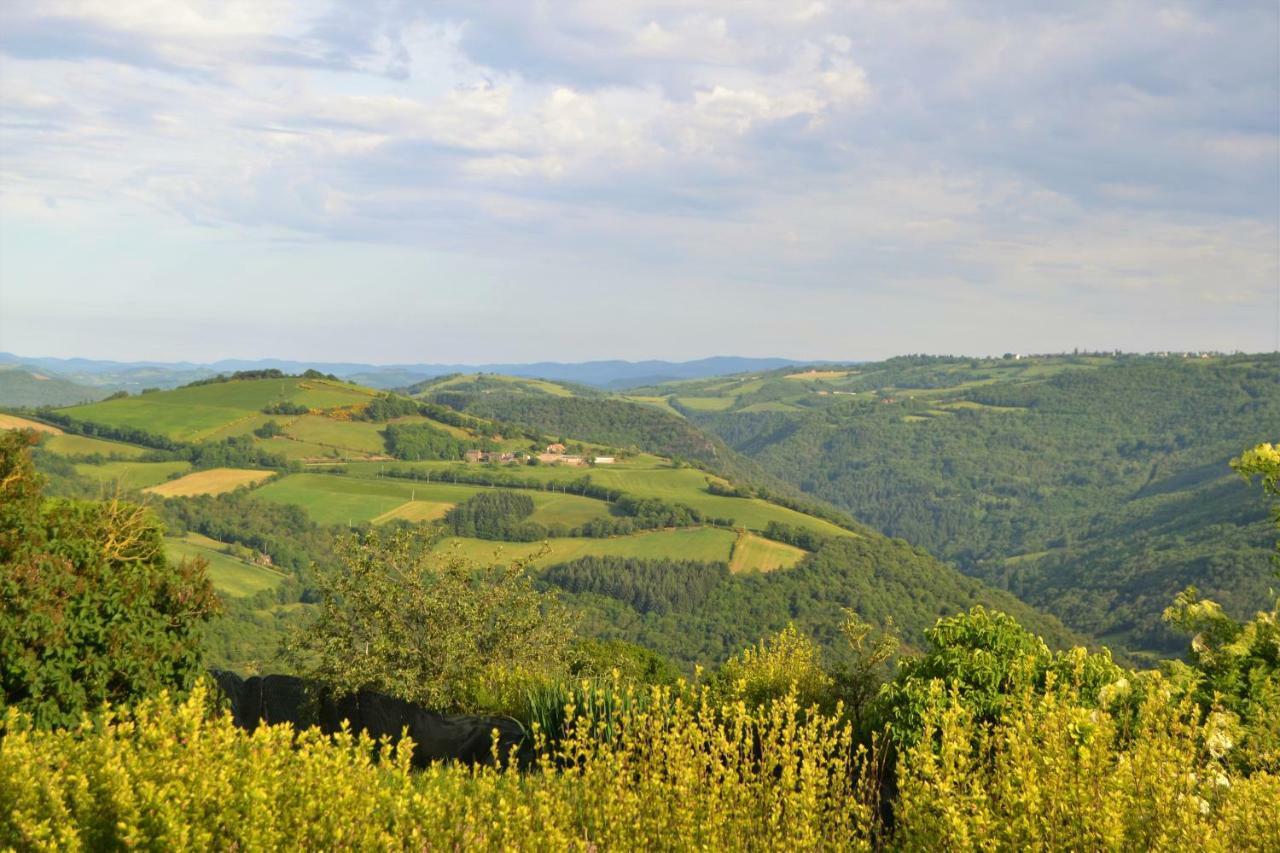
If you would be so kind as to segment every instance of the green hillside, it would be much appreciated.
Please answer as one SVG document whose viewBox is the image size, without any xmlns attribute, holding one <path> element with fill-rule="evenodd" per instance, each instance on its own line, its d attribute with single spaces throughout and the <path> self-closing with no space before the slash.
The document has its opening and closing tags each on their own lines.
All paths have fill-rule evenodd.
<svg viewBox="0 0 1280 853">
<path fill-rule="evenodd" d="M 77 383 L 67 379 L 34 369 L 29 369 L 20 365 L 0 364 L 0 406 L 13 407 L 29 407 L 69 405 L 101 399 L 111 392 Z"/>
<path fill-rule="evenodd" d="M 1264 510 L 1225 464 L 1244 448 L 1280 435 L 1280 355 L 1207 358 L 1067 356 L 987 360 L 906 358 L 836 370 L 792 371 L 648 389 L 773 473 L 887 533 L 923 546 L 975 576 L 1007 588 L 1080 629 L 1127 650 L 1171 651 L 1179 640 L 1166 633 L 1158 617 L 1177 591 L 1192 583 L 1241 616 L 1267 604 L 1269 539 Z"/>
<path fill-rule="evenodd" d="M 281 632 L 307 615 L 312 566 L 331 567 L 337 538 L 354 528 L 406 524 L 439 531 L 441 555 L 456 550 L 479 561 L 532 557 L 536 573 L 582 558 L 613 558 L 649 577 L 692 561 L 724 566 L 723 581 L 710 598 L 683 612 L 694 633 L 686 635 L 626 602 L 593 592 L 563 591 L 594 633 L 642 641 L 686 664 L 713 662 L 747 640 L 796 619 L 830 642 L 845 606 L 899 623 L 909 642 L 919 642 L 933 618 L 982 602 L 1012 610 L 1055 642 L 1073 638 L 1060 624 L 904 546 L 890 543 L 836 511 L 742 477 L 737 455 L 684 418 L 656 407 L 554 383 L 499 377 L 446 377 L 422 388 L 414 399 L 317 376 L 250 375 L 38 413 L 66 431 L 41 447 L 38 459 L 59 490 L 83 494 L 150 487 L 191 470 L 269 468 L 283 475 L 227 494 L 194 494 L 199 478 L 187 477 L 181 497 L 149 498 L 171 527 L 170 551 L 209 558 L 217 587 L 228 599 L 227 623 L 212 628 L 209 641 L 219 663 L 230 667 L 273 658 Z M 504 453 L 514 465 L 463 461 L 467 452 Z M 275 565 L 269 572 L 244 555 L 267 554 Z M 566 460 L 546 450 L 563 439 Z M 884 589 L 912 590 L 900 601 Z M 837 543 L 865 540 L 852 551 Z"/>
</svg>

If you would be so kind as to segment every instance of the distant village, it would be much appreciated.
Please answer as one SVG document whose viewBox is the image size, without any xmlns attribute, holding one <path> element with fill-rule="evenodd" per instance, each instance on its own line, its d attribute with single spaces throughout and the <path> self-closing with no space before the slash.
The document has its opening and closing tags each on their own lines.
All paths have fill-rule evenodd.
<svg viewBox="0 0 1280 853">
<path fill-rule="evenodd" d="M 565 445 L 561 443 L 553 443 L 546 446 L 545 451 L 540 453 L 531 453 L 524 451 L 493 451 L 469 450 L 464 453 L 464 459 L 467 463 L 526 464 L 534 458 L 539 464 L 559 465 L 573 467 L 590 465 L 604 465 L 613 464 L 617 461 L 615 456 L 585 456 L 577 454 L 569 454 Z"/>
</svg>

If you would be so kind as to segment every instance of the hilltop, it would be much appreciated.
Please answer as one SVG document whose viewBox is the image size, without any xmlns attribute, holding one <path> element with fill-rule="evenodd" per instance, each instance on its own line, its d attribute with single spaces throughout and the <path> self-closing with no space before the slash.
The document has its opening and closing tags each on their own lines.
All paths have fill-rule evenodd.
<svg viewBox="0 0 1280 853">
<path fill-rule="evenodd" d="M 309 362 L 274 359 L 227 359 L 209 363 L 143 361 L 125 362 L 77 358 L 24 357 L 0 351 L 0 364 L 23 364 L 33 370 L 90 387 L 136 392 L 144 388 L 171 389 L 206 377 L 237 372 L 271 370 L 294 375 L 314 371 L 383 390 L 400 388 L 441 376 L 482 373 L 569 382 L 598 388 L 619 389 L 665 381 L 713 376 L 755 370 L 766 370 L 798 363 L 788 359 L 722 356 L 679 362 L 656 360 L 639 361 L 603 360 L 576 363 L 554 362 L 482 364 L 442 364 L 416 363 L 381 365 L 351 362 Z M 0 405 L 25 405 L 4 395 L 0 386 Z"/>
<path fill-rule="evenodd" d="M 1225 462 L 1245 447 L 1275 438 L 1280 418 L 1280 355 L 1203 356 L 1070 355 L 989 359 L 906 357 L 879 363 L 784 370 L 638 389 L 634 394 L 678 412 L 774 474 L 880 530 L 923 546 L 971 574 L 1056 614 L 1073 627 L 1129 651 L 1170 652 L 1178 641 L 1165 630 L 1159 615 L 1178 591 L 1192 583 L 1241 616 L 1265 605 L 1269 579 L 1266 516 Z"/>
<path fill-rule="evenodd" d="M 559 383 L 495 376 L 446 378 L 408 398 L 314 373 L 300 376 L 257 371 L 181 387 L 28 414 L 62 434 L 45 434 L 39 463 L 63 493 L 117 488 L 145 491 L 170 528 L 170 553 L 207 558 L 216 587 L 232 604 L 228 620 L 212 631 L 218 660 L 227 666 L 272 658 L 274 640 L 286 624 L 305 617 L 312 564 L 331 565 L 334 538 L 352 528 L 403 524 L 437 529 L 444 538 L 436 545 L 483 562 L 527 559 L 546 582 L 558 586 L 597 635 L 642 642 L 687 664 L 717 661 L 757 635 L 795 620 L 824 640 L 834 641 L 844 606 L 882 622 L 894 620 L 914 644 L 937 616 L 983 603 L 1013 612 L 1056 643 L 1071 642 L 1073 635 L 1009 595 L 962 576 L 906 543 L 890 541 L 817 501 L 797 502 L 690 456 L 680 459 L 651 450 L 667 442 L 712 449 L 722 446 L 684 419 L 644 405 Z M 658 591 L 688 572 L 700 573 L 699 594 L 671 599 Z M 551 401 L 553 408 L 530 407 L 530 401 Z"/>
</svg>

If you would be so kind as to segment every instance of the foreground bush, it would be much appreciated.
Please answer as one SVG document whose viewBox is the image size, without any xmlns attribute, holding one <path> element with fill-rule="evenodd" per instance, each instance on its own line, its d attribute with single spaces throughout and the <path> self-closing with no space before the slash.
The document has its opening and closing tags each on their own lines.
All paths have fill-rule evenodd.
<svg viewBox="0 0 1280 853">
<path fill-rule="evenodd" d="M 875 760 L 853 744 L 849 727 L 830 716 L 802 711 L 792 695 L 755 711 L 740 703 L 716 706 L 705 692 L 656 688 L 642 701 L 610 701 L 606 707 L 568 708 L 565 733 L 531 771 L 439 765 L 411 773 L 406 749 L 378 752 L 367 740 L 264 726 L 250 735 L 233 728 L 225 716 L 210 717 L 199 692 L 179 705 L 156 699 L 126 714 L 60 731 L 35 729 L 19 711 L 9 711 L 0 745 L 0 847 L 57 849 L 148 848 L 643 849 L 1220 849 L 1280 849 L 1280 778 L 1260 772 L 1248 777 L 1230 769 L 1234 722 L 1222 714 L 1203 719 L 1192 701 L 1179 703 L 1157 685 L 1148 692 L 1137 728 L 1118 725 L 1107 712 L 1075 705 L 1069 691 L 1026 692 L 998 725 L 983 725 L 963 702 L 949 701 L 938 681 L 917 742 L 900 756 L 894 827 L 881 821 Z"/>
<path fill-rule="evenodd" d="M 46 726 L 75 724 L 83 710 L 108 702 L 119 704 L 166 689 L 183 690 L 202 673 L 201 626 L 217 609 L 217 601 L 201 561 L 173 563 L 166 558 L 161 528 L 145 508 L 115 500 L 98 502 L 45 499 L 28 450 L 34 433 L 0 430 L 0 710 L 15 705 Z"/>
<path fill-rule="evenodd" d="M 637 703 L 619 719 L 582 721 L 530 772 L 438 765 L 422 772 L 410 772 L 406 747 L 375 762 L 370 742 L 340 735 L 332 741 L 310 731 L 296 737 L 286 726 L 262 727 L 250 735 L 235 729 L 224 715 L 210 719 L 199 694 L 176 706 L 160 700 L 139 705 L 132 715 L 53 732 L 34 729 L 18 712 L 10 712 L 0 750 L 0 846 L 70 850 L 120 847 L 273 849 L 286 848 L 540 849 L 705 847 L 715 849 L 865 847 L 872 814 L 853 789 L 849 732 L 827 718 L 801 723 L 794 701 L 759 712 L 729 709 L 725 721 L 709 706 L 697 707 L 667 693 L 642 711 Z"/>
</svg>

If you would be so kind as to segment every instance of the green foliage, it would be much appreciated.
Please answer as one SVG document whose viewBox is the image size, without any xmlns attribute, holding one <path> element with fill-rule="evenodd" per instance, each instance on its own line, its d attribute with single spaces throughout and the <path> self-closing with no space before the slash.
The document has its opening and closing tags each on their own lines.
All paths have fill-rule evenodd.
<svg viewBox="0 0 1280 853">
<path fill-rule="evenodd" d="M 463 441 L 452 435 L 429 425 L 420 423 L 404 423 L 400 424 L 389 424 L 384 431 L 387 452 L 398 459 L 409 460 L 461 460 L 465 451 L 472 448 L 475 443 Z"/>
<path fill-rule="evenodd" d="M 495 540 L 520 541 L 532 541 L 542 537 L 543 529 L 537 525 L 528 525 L 526 521 L 536 508 L 533 499 L 527 495 L 505 490 L 481 491 L 448 510 L 445 516 L 445 523 L 453 535 Z"/>
<path fill-rule="evenodd" d="M 373 399 L 359 414 L 360 419 L 379 423 L 383 423 L 393 418 L 419 414 L 419 402 L 407 398 L 391 394 L 385 394 Z"/>
<path fill-rule="evenodd" d="M 303 415 L 308 414 L 310 410 L 307 406 L 286 401 L 276 401 L 268 404 L 261 409 L 262 413 L 270 415 Z"/>
<path fill-rule="evenodd" d="M 964 614 L 939 620 L 926 634 L 928 648 L 923 656 L 901 660 L 898 673 L 879 698 L 876 713 L 880 725 L 887 726 L 895 742 L 911 746 L 921 735 L 926 715 L 939 696 L 954 697 L 977 722 L 986 724 L 1003 720 L 1011 700 L 1029 691 L 1050 690 L 1055 683 L 1068 683 L 1081 701 L 1094 705 L 1104 688 L 1111 687 L 1113 693 L 1129 688 L 1120 686 L 1125 672 L 1112 661 L 1109 652 L 1090 654 L 1080 648 L 1054 654 L 1039 637 L 1026 630 L 1013 617 L 978 606 Z"/>
<path fill-rule="evenodd" d="M 1260 612 L 1250 621 L 1241 623 L 1228 617 L 1215 602 L 1201 599 L 1193 586 L 1180 594 L 1164 614 L 1164 618 L 1183 633 L 1192 635 L 1188 656 L 1190 665 L 1171 661 L 1166 668 L 1177 683 L 1190 684 L 1190 691 L 1204 711 L 1219 710 L 1231 715 L 1232 730 L 1226 734 L 1242 741 L 1232 758 L 1250 768 L 1262 768 L 1280 774 L 1280 598 L 1270 612 Z"/>
<path fill-rule="evenodd" d="M 1271 547 L 1264 512 L 1223 464 L 1242 447 L 1273 439 L 1280 419 L 1280 355 L 1244 355 L 1208 360 L 1069 357 L 982 363 L 978 369 L 959 359 L 902 359 L 863 365 L 829 386 L 842 391 L 821 396 L 805 383 L 774 376 L 762 377 L 763 385 L 789 393 L 786 411 L 747 411 L 745 396 L 728 412 L 689 415 L 768 471 L 893 536 L 905 538 L 974 575 L 1056 615 L 1074 629 L 1104 638 L 1125 651 L 1175 652 L 1182 642 L 1160 619 L 1161 608 L 1179 591 L 1193 582 L 1238 618 L 1266 605 L 1268 578 L 1256 571 L 1258 558 Z M 681 393 L 728 394 L 755 383 L 742 382 L 720 391 L 677 390 Z M 872 398 L 881 389 L 892 404 Z"/>
<path fill-rule="evenodd" d="M 765 638 L 726 661 L 719 669 L 711 684 L 713 690 L 727 702 L 745 702 L 750 707 L 762 706 L 793 693 L 802 708 L 826 704 L 835 683 L 822 666 L 820 647 L 811 639 L 796 630 L 795 625 L 788 625 L 783 630 Z"/>
<path fill-rule="evenodd" d="M 521 563 L 483 569 L 458 556 L 433 557 L 429 543 L 402 530 L 386 536 L 374 531 L 340 543 L 341 569 L 320 575 L 321 599 L 315 621 L 293 635 L 288 648 L 300 671 L 342 695 L 367 688 L 440 710 L 479 710 L 511 712 L 519 708 L 529 687 L 566 673 L 571 632 L 567 615 L 555 597 L 535 590 Z"/>
<path fill-rule="evenodd" d="M 645 647 L 619 640 L 605 640 L 578 637 L 574 640 L 569 655 L 570 660 L 569 671 L 574 678 L 584 678 L 597 679 L 615 676 L 624 683 L 639 685 L 673 685 L 679 680 L 681 673 L 674 663 L 667 658 Z"/>
<path fill-rule="evenodd" d="M 257 437 L 267 439 L 284 434 L 284 430 L 276 420 L 268 420 L 259 427 L 253 430 L 253 434 Z"/>
<path fill-rule="evenodd" d="M 704 600 L 692 608 L 666 613 L 641 613 L 621 601 L 594 592 L 566 593 L 568 603 L 583 614 L 583 633 L 637 642 L 688 666 L 716 664 L 758 638 L 783 629 L 790 621 L 832 654 L 849 646 L 841 628 L 850 609 L 875 626 L 895 625 L 907 645 L 920 646 L 925 642 L 925 633 L 941 615 L 954 614 L 978 604 L 1006 611 L 1060 648 L 1080 641 L 1078 636 L 1004 592 L 991 589 L 950 569 L 919 549 L 884 537 L 834 538 L 794 568 L 784 571 L 735 575 L 712 588 Z"/>
<path fill-rule="evenodd" d="M 120 502 L 42 501 L 38 481 L 26 447 L 27 433 L 4 433 L 0 435 L 0 685 L 4 705 L 24 709 L 38 726 L 68 725 L 103 702 L 126 703 L 163 689 L 188 689 L 202 670 L 200 625 L 214 613 L 217 603 L 200 562 L 168 563 L 160 528 L 143 508 Z"/>
<path fill-rule="evenodd" d="M 514 423 L 531 432 L 554 435 L 566 435 L 618 447 L 631 447 L 669 457 L 715 461 L 717 457 L 716 443 L 686 421 L 651 407 L 613 399 L 512 394 L 496 392 L 471 395 L 453 394 L 442 400 L 477 416 Z"/>
<path fill-rule="evenodd" d="M 566 563 L 549 566 L 542 574 L 543 580 L 572 593 L 593 593 L 603 595 L 625 603 L 641 614 L 690 611 L 700 605 L 715 588 L 729 579 L 728 564 L 670 560 L 650 560 L 613 556 L 588 556 Z"/>
</svg>

